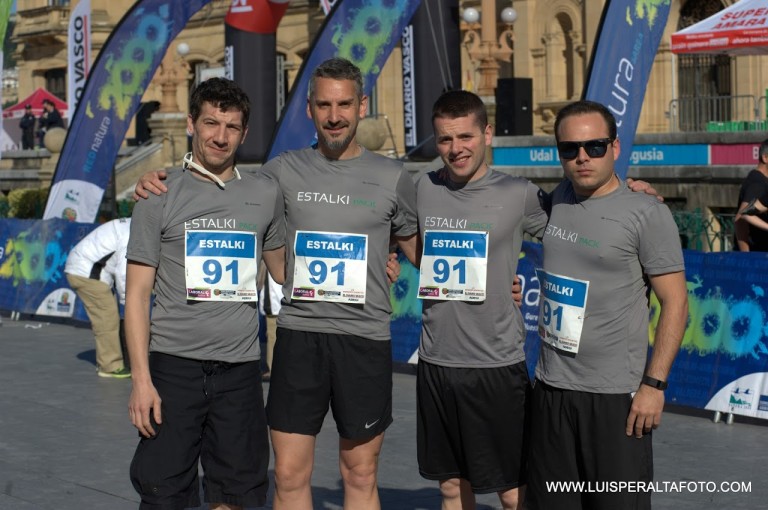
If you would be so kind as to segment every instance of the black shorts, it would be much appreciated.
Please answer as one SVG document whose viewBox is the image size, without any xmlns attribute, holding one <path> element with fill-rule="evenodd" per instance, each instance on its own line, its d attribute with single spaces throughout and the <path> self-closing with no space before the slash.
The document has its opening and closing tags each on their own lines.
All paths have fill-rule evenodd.
<svg viewBox="0 0 768 510">
<path fill-rule="evenodd" d="M 265 504 L 268 485 L 269 444 L 264 410 L 259 361 L 230 364 L 221 362 L 192 360 L 159 353 L 150 353 L 149 364 L 153 383 L 162 400 L 162 425 L 156 426 L 157 434 L 151 439 L 141 437 L 130 468 L 131 479 L 142 500 L 140 509 L 180 510 L 201 505 L 198 490 L 198 458 L 203 468 L 203 484 L 206 502 L 220 502 L 250 507 L 259 507 Z"/>
<path fill-rule="evenodd" d="M 526 408 L 530 386 L 526 363 L 522 362 L 509 366 L 494 368 L 463 368 L 445 367 L 419 361 L 417 374 L 417 454 L 420 473 L 425 478 L 433 480 L 446 480 L 452 478 L 468 479 L 474 493 L 485 493 L 505 491 L 525 484 L 527 433 Z"/>
<path fill-rule="evenodd" d="M 612 491 L 606 487 L 619 486 L 616 482 L 650 482 L 653 476 L 652 437 L 650 433 L 640 438 L 626 435 L 625 430 L 632 399 L 630 394 L 602 394 L 559 389 L 536 380 L 532 398 L 531 413 L 532 426 L 529 465 L 529 479 L 526 502 L 530 510 L 568 509 L 579 510 L 645 510 L 651 508 L 651 492 Z M 550 482 L 568 482 L 573 481 L 591 482 L 592 486 L 582 491 L 555 490 Z"/>
<path fill-rule="evenodd" d="M 278 328 L 274 350 L 267 410 L 268 426 L 277 431 L 315 436 L 319 433 L 330 404 L 339 435 L 347 439 L 358 440 L 371 438 L 383 432 L 392 422 L 392 365 L 391 342 L 371 340 L 355 336 L 301 331 Z"/>
</svg>

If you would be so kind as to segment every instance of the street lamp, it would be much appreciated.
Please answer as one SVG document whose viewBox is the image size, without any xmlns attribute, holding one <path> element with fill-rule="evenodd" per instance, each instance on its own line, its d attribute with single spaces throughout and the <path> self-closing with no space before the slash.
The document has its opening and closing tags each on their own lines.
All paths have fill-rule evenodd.
<svg viewBox="0 0 768 510">
<path fill-rule="evenodd" d="M 493 96 L 498 79 L 499 69 L 499 61 L 510 62 L 513 51 L 514 34 L 511 26 L 517 20 L 517 11 L 510 6 L 501 11 L 501 21 L 508 26 L 497 38 L 496 22 L 493 15 L 496 11 L 496 0 L 482 0 L 481 5 L 483 17 L 477 9 L 470 7 L 464 9 L 462 17 L 468 26 L 463 42 L 471 61 L 480 72 L 480 81 L 477 91 L 480 96 Z"/>
</svg>

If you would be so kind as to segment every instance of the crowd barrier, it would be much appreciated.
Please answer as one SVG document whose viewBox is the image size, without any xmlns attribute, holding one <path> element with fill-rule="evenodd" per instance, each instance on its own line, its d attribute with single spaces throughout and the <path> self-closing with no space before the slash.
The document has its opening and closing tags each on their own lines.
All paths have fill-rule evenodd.
<svg viewBox="0 0 768 510">
<path fill-rule="evenodd" d="M 711 253 L 685 250 L 686 275 L 689 300 L 689 319 L 682 345 L 669 378 L 669 388 L 666 392 L 667 402 L 698 408 L 768 419 L 768 294 L 768 254 L 727 252 Z M 28 314 L 60 316 L 87 322 L 87 317 L 75 294 L 67 285 L 63 270 L 67 255 L 73 246 L 94 228 L 94 224 L 73 223 L 62 220 L 10 220 L 0 220 L 0 309 Z M 420 328 L 421 306 L 414 290 L 418 282 L 418 271 L 401 257 L 402 274 L 392 289 L 392 339 L 393 357 L 396 362 L 416 363 Z M 537 329 L 539 287 L 534 268 L 541 265 L 541 245 L 525 242 L 518 269 L 523 287 L 523 313 L 527 334 L 525 349 L 530 373 L 534 370 L 539 348 Z M 651 293 L 650 302 L 649 350 L 653 343 L 659 308 L 657 299 Z"/>
</svg>

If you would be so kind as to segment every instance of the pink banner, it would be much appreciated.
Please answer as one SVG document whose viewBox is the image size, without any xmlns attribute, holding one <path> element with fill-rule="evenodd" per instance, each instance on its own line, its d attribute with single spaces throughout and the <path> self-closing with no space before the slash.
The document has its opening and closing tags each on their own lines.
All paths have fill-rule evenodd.
<svg viewBox="0 0 768 510">
<path fill-rule="evenodd" d="M 756 165 L 758 158 L 759 143 L 753 144 L 740 144 L 718 145 L 714 144 L 710 145 L 711 165 Z"/>
</svg>

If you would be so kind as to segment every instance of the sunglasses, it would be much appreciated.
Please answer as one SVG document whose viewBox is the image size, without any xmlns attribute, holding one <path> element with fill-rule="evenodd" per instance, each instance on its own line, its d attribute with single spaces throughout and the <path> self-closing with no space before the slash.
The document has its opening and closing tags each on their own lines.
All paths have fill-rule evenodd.
<svg viewBox="0 0 768 510">
<path fill-rule="evenodd" d="M 580 148 L 584 148 L 587 155 L 592 158 L 601 158 L 605 156 L 608 147 L 614 140 L 610 138 L 602 138 L 578 142 L 572 141 L 565 141 L 557 143 L 558 153 L 561 159 L 568 160 L 575 159 L 578 155 Z"/>
</svg>

